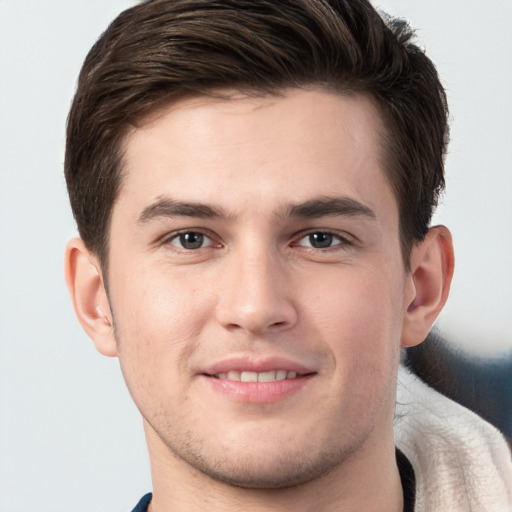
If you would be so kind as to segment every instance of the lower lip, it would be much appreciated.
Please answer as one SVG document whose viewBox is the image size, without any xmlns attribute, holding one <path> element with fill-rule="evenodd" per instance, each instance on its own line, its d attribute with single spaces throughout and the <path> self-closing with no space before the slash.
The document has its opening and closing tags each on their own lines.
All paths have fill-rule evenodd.
<svg viewBox="0 0 512 512">
<path fill-rule="evenodd" d="M 295 378 L 269 382 L 242 382 L 216 378 L 204 375 L 202 376 L 214 390 L 214 391 L 224 395 L 233 400 L 239 402 L 261 404 L 278 402 L 300 391 L 311 379 L 314 375 L 307 375 Z"/>
</svg>

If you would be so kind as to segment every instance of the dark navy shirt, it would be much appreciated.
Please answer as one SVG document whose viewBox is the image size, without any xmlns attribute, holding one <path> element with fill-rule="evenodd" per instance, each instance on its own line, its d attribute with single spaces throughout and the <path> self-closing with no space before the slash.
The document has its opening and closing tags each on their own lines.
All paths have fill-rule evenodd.
<svg viewBox="0 0 512 512">
<path fill-rule="evenodd" d="M 147 512 L 147 509 L 152 497 L 152 493 L 149 493 L 142 497 L 142 498 L 133 510 L 132 512 Z"/>
<path fill-rule="evenodd" d="M 397 449 L 396 454 L 397 465 L 399 470 L 403 492 L 404 503 L 403 512 L 414 512 L 415 496 L 415 476 L 413 468 L 409 461 L 402 452 Z"/>
</svg>

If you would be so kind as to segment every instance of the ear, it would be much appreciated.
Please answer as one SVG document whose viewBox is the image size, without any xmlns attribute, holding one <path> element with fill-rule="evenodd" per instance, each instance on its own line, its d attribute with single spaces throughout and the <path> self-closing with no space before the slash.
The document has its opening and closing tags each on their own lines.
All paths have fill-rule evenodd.
<svg viewBox="0 0 512 512">
<path fill-rule="evenodd" d="M 65 254 L 65 276 L 67 285 L 74 307 L 77 318 L 86 332 L 93 341 L 98 351 L 104 355 L 111 356 L 117 356 L 117 345 L 115 340 L 112 316 L 98 258 L 87 249 L 83 241 L 79 238 L 74 238 L 67 243 Z"/>
<path fill-rule="evenodd" d="M 448 297 L 450 287 L 454 269 L 454 258 L 452 238 L 449 230 L 443 226 L 437 226 L 431 228 L 422 242 L 413 247 L 411 255 L 410 265 L 411 269 L 406 287 L 406 301 L 407 309 L 404 313 L 404 317 L 401 342 L 402 347 L 410 347 L 420 344 L 427 336 L 433 324 L 443 307 Z"/>
</svg>

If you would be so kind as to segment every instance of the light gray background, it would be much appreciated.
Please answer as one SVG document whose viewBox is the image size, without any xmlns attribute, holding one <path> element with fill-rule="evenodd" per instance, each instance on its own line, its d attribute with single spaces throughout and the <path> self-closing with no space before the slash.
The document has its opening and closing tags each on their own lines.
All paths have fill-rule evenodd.
<svg viewBox="0 0 512 512">
<path fill-rule="evenodd" d="M 0 0 L 0 361 L 0 512 L 110 512 L 131 510 L 138 498 L 152 487 L 140 419 L 123 384 L 117 361 L 98 355 L 76 321 L 63 282 L 62 261 L 64 243 L 76 232 L 67 202 L 62 171 L 65 119 L 81 62 L 98 35 L 118 12 L 134 3 L 126 0 Z M 451 226 L 458 258 L 452 296 L 440 322 L 441 328 L 461 345 L 486 354 L 512 349 L 512 0 L 375 0 L 388 12 L 406 17 L 418 31 L 418 38 L 438 67 L 449 96 L 452 119 L 452 141 L 447 162 L 448 190 L 435 220 Z"/>
</svg>

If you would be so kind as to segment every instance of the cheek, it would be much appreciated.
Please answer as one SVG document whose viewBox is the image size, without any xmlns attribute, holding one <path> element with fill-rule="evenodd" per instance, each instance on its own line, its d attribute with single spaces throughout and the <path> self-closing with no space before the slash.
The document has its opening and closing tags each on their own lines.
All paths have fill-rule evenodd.
<svg viewBox="0 0 512 512">
<path fill-rule="evenodd" d="M 307 322 L 311 326 L 317 340 L 321 342 L 330 356 L 330 364 L 326 374 L 330 384 L 324 391 L 323 402 L 329 410 L 337 410 L 345 423 L 353 426 L 353 432 L 375 422 L 385 407 L 394 403 L 394 379 L 399 357 L 401 323 L 396 311 L 399 294 L 388 277 L 378 272 L 372 273 L 355 271 L 345 272 L 336 279 L 331 279 L 329 287 L 312 294 L 307 311 Z"/>
<path fill-rule="evenodd" d="M 130 274 L 124 273 L 123 279 L 118 279 L 112 289 L 112 301 L 121 365 L 140 373 L 169 374 L 169 368 L 173 368 L 174 375 L 185 373 L 184 363 L 189 360 L 188 355 L 195 350 L 195 344 L 211 309 L 210 294 L 196 283 L 165 272 L 151 272 L 141 269 L 137 271 L 134 265 Z"/>
<path fill-rule="evenodd" d="M 176 404 L 186 400 L 190 377 L 188 369 L 188 364 L 197 348 L 199 337 L 209 304 L 200 287 L 195 288 L 175 277 L 171 279 L 165 272 L 154 273 L 141 270 L 132 272 L 129 277 L 117 281 L 117 287 L 112 286 L 112 304 L 115 322 L 120 365 L 128 390 L 144 417 L 148 418 L 157 415 L 165 415 L 165 408 L 160 404 Z"/>
<path fill-rule="evenodd" d="M 399 346 L 401 325 L 400 305 L 403 300 L 399 284 L 384 272 L 370 272 L 366 271 L 340 272 L 339 276 L 324 282 L 329 284 L 318 287 L 307 302 L 307 311 L 308 323 L 315 326 L 330 346 L 331 350 L 336 353 L 339 359 L 354 361 L 354 354 L 358 355 L 358 360 L 364 359 L 378 362 L 387 353 L 386 361 L 395 356 Z"/>
</svg>

